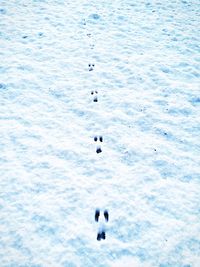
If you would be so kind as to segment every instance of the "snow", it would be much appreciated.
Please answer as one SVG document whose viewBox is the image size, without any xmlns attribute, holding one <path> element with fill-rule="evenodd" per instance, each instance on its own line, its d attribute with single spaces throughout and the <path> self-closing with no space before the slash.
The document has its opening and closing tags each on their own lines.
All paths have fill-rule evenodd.
<svg viewBox="0 0 200 267">
<path fill-rule="evenodd" d="M 200 146 L 199 43 L 199 0 L 186 1 L 176 0 L 167 1 L 99 0 L 93 1 L 79 0 L 69 1 L 25 0 L 1 0 L 0 5 L 0 120 L 0 166 L 0 267 L 94 267 L 158 267 L 200 267 Z M 100 241 L 96 239 L 99 228 L 106 229 L 106 239 Z M 97 208 L 101 211 L 99 223 L 94 220 L 94 215 Z M 109 221 L 105 222 L 102 214 L 106 208 L 109 212 Z M 103 142 L 94 142 L 94 136 L 103 136 Z M 90 91 L 97 91 L 98 102 L 93 102 L 94 96 Z M 103 152 L 96 154 L 96 148 L 100 146 Z M 94 65 L 93 69 L 89 71 L 89 64 Z"/>
</svg>

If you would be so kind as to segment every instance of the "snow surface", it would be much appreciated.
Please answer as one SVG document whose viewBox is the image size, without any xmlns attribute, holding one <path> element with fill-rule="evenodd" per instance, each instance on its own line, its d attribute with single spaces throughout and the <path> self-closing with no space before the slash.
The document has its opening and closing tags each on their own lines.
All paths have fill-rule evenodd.
<svg viewBox="0 0 200 267">
<path fill-rule="evenodd" d="M 200 267 L 200 143 L 199 36 L 199 1 L 195 0 L 148 1 L 120 0 L 74 0 L 68 1 L 54 0 L 0 0 L 0 119 L 0 162 L 1 166 L 0 179 L 0 267 L 7 267 L 91 267 Z M 95 208 L 102 210 L 109 209 L 110 221 L 103 224 L 106 229 L 106 240 L 97 241 L 96 236 L 101 223 L 94 221 Z M 103 135 L 104 143 L 94 142 L 94 136 Z M 93 102 L 92 90 L 97 90 L 98 102 Z M 96 154 L 96 149 L 100 145 L 103 153 Z M 88 64 L 95 64 L 94 69 L 89 72 Z"/>
</svg>

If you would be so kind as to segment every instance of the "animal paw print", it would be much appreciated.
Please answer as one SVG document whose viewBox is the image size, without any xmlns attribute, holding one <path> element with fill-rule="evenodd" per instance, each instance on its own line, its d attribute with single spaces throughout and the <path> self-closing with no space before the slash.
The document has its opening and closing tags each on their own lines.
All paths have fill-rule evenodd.
<svg viewBox="0 0 200 267">
<path fill-rule="evenodd" d="M 94 138 L 95 143 L 96 142 L 98 142 L 98 139 L 102 144 L 103 140 L 103 137 L 101 136 L 99 136 L 99 139 L 96 135 Z M 97 155 L 98 154 L 102 152 L 101 146 L 97 146 L 96 151 Z"/>
<path fill-rule="evenodd" d="M 105 240 L 106 238 L 106 233 L 104 225 L 103 227 L 99 227 L 97 235 L 97 240 L 100 241 L 101 241 L 101 239 Z M 98 208 L 95 212 L 95 221 L 98 222 L 99 222 L 100 212 L 100 211 Z M 109 220 L 109 214 L 107 210 L 105 210 L 104 213 L 104 217 L 106 224 Z"/>
<path fill-rule="evenodd" d="M 98 96 L 97 98 L 98 91 L 91 91 L 91 95 L 94 95 L 93 102 L 98 102 Z"/>
<path fill-rule="evenodd" d="M 94 44 L 90 44 L 90 48 L 93 49 L 94 49 L 95 45 Z"/>
<path fill-rule="evenodd" d="M 89 71 L 93 71 L 95 66 L 95 64 L 88 64 L 89 70 Z"/>
</svg>

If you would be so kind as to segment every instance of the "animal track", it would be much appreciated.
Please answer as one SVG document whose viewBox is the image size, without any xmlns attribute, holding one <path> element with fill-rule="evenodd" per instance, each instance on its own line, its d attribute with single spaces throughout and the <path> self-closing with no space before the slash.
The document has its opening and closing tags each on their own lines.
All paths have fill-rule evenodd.
<svg viewBox="0 0 200 267">
<path fill-rule="evenodd" d="M 95 64 L 88 64 L 89 70 L 89 71 L 93 71 L 95 66 Z"/>
<path fill-rule="evenodd" d="M 104 225 L 100 224 L 99 225 L 100 216 L 100 210 L 98 209 L 96 209 L 94 218 L 97 223 L 99 224 L 97 235 L 97 240 L 100 241 L 103 239 L 104 241 L 106 238 L 106 231 Z M 98 102 L 98 91 L 94 90 L 95 91 L 91 91 L 91 95 L 93 96 L 93 102 Z M 107 210 L 104 210 L 103 214 L 104 216 L 103 222 L 105 220 L 106 224 L 109 220 L 109 214 Z M 101 144 L 103 141 L 103 136 L 94 136 L 94 142 L 98 142 L 98 140 Z M 95 67 L 95 64 L 88 64 L 88 71 L 93 71 Z M 101 146 L 99 144 L 96 148 L 96 153 L 98 154 L 102 152 Z M 100 18 L 98 14 L 93 14 L 93 19 L 95 19 L 95 20 Z M 94 49 L 95 45 L 91 43 L 89 45 L 92 50 Z M 91 33 L 87 33 L 87 37 L 91 39 L 92 35 Z M 86 21 L 84 19 L 83 24 L 84 25 L 86 25 Z"/>
<path fill-rule="evenodd" d="M 100 142 L 103 142 L 103 137 L 101 136 L 99 136 L 99 139 L 96 135 L 94 138 L 95 143 L 96 142 L 98 141 L 98 138 Z M 102 152 L 101 146 L 97 146 L 96 151 L 97 155 L 98 154 Z"/>
<path fill-rule="evenodd" d="M 91 91 L 91 95 L 94 95 L 93 102 L 98 102 L 98 96 L 97 98 L 98 91 Z"/>
<path fill-rule="evenodd" d="M 101 239 L 105 240 L 106 238 L 106 232 L 104 228 L 105 227 L 99 227 L 99 229 L 97 235 L 97 240 L 100 241 L 101 241 Z M 99 222 L 100 212 L 100 211 L 98 208 L 95 212 L 95 221 L 98 222 Z M 106 222 L 107 223 L 109 219 L 109 214 L 107 210 L 105 210 L 104 213 L 104 218 Z"/>
<path fill-rule="evenodd" d="M 95 45 L 94 44 L 90 44 L 90 48 L 93 49 L 94 49 Z"/>
</svg>

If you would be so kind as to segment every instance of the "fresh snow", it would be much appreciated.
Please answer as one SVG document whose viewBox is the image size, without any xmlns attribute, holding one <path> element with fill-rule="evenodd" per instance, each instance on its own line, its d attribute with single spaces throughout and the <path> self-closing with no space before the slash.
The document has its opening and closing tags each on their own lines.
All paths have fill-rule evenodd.
<svg viewBox="0 0 200 267">
<path fill-rule="evenodd" d="M 70 0 L 0 0 L 0 7 L 0 209 L 0 267 L 200 267 L 200 93 L 199 20 L 200 2 L 196 0 L 153 0 L 149 1 L 119 0 Z M 97 241 L 97 233 L 101 226 L 106 232 L 106 240 Z M 94 217 L 97 207 L 101 212 L 99 223 L 95 221 Z M 106 208 L 109 212 L 109 221 L 105 222 L 102 214 Z M 97 91 L 98 102 L 94 102 L 92 91 Z M 103 142 L 94 141 L 95 136 L 103 136 Z M 100 146 L 103 152 L 97 154 L 96 149 Z M 89 71 L 89 64 L 94 65 L 93 70 Z"/>
</svg>

